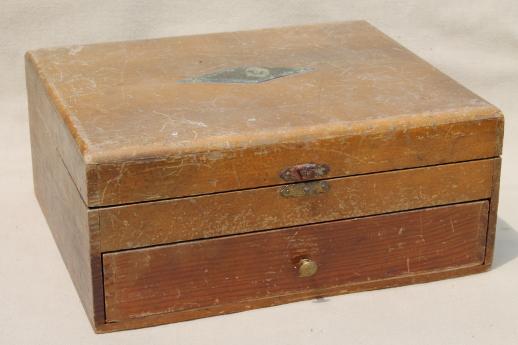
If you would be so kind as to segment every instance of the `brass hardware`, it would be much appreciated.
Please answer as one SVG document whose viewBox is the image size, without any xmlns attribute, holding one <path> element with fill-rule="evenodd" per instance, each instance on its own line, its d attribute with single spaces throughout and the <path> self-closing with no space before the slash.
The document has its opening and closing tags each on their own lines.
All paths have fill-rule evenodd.
<svg viewBox="0 0 518 345">
<path fill-rule="evenodd" d="M 330 187 L 329 183 L 326 181 L 316 181 L 312 182 L 300 183 L 295 184 L 285 185 L 280 188 L 280 192 L 281 196 L 286 197 L 300 197 L 317 195 L 329 191 Z"/>
<path fill-rule="evenodd" d="M 285 169 L 280 173 L 280 177 L 284 180 L 288 182 L 295 181 L 302 181 L 316 179 L 321 178 L 327 175 L 330 170 L 329 166 L 325 164 L 309 163 L 299 164 Z"/>
<path fill-rule="evenodd" d="M 307 258 L 304 258 L 299 261 L 298 266 L 298 271 L 299 277 L 310 277 L 317 273 L 318 267 L 318 266 L 316 262 L 312 260 Z"/>
</svg>

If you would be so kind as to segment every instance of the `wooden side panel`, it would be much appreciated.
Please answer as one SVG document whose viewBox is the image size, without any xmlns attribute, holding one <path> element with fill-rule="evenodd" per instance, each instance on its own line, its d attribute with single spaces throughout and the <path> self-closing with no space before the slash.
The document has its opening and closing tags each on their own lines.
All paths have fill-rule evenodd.
<svg viewBox="0 0 518 345">
<path fill-rule="evenodd" d="M 485 261 L 484 264 L 491 267 L 493 261 L 496 231 L 497 217 L 499 198 L 500 175 L 501 169 L 501 157 L 494 160 L 493 176 L 492 181 L 492 190 L 490 202 L 490 210 L 488 222 L 488 230 Z"/>
<path fill-rule="evenodd" d="M 34 184 L 35 193 L 57 245 L 91 323 L 95 327 L 104 323 L 104 302 L 102 292 L 102 277 L 101 256 L 99 250 L 99 217 L 98 212 L 89 210 L 83 201 L 69 173 L 65 167 L 57 148 L 59 140 L 55 131 L 49 129 L 47 121 L 54 115 L 48 113 L 46 96 L 42 91 L 42 86 L 31 66 L 27 66 L 27 83 L 29 102 L 29 113 Z"/>
<path fill-rule="evenodd" d="M 42 126 L 45 126 L 50 141 L 48 145 L 54 145 L 53 149 L 57 151 L 63 164 L 68 172 L 81 196 L 86 203 L 88 197 L 87 186 L 87 168 L 77 143 L 66 123 L 66 119 L 60 115 L 63 111 L 60 99 L 55 95 L 55 91 L 41 73 L 38 68 L 32 54 L 30 52 L 26 54 L 26 74 L 29 105 L 33 112 L 37 111 L 40 116 Z"/>
<path fill-rule="evenodd" d="M 415 274 L 442 269 L 482 264 L 484 260 L 488 209 L 488 201 L 471 203 L 297 227 L 272 231 L 105 254 L 103 258 L 105 283 L 107 321 L 111 322 L 163 313 L 214 307 L 224 314 L 225 305 L 239 303 L 254 305 L 254 300 L 295 293 L 308 292 L 308 296 L 321 296 L 327 288 Z M 317 263 L 319 267 L 315 276 L 299 278 L 296 264 L 301 258 L 309 258 Z"/>
<path fill-rule="evenodd" d="M 273 185 L 285 183 L 278 175 L 284 168 L 306 162 L 325 163 L 332 167 L 328 177 L 336 177 L 455 162 L 494 157 L 500 155 L 501 141 L 499 134 L 502 118 L 495 115 L 491 118 L 444 124 L 436 124 L 432 121 L 420 123 L 393 121 L 370 131 L 365 129 L 357 134 L 328 138 L 324 137 L 309 141 L 301 140 L 273 145 L 262 145 L 245 149 L 217 150 L 206 149 L 199 153 L 177 154 L 168 157 L 111 163 L 93 164 L 88 167 L 88 201 L 91 206 L 108 205 L 150 200 L 162 199 Z M 412 128 L 419 125 L 424 127 Z"/>
<path fill-rule="evenodd" d="M 477 161 L 341 178 L 329 180 L 330 190 L 325 193 L 304 197 L 287 198 L 280 195 L 280 187 L 271 187 L 194 197 L 100 209 L 101 235 L 101 248 L 102 252 L 232 234 L 377 214 L 446 204 L 485 199 L 491 196 L 494 160 Z"/>
</svg>

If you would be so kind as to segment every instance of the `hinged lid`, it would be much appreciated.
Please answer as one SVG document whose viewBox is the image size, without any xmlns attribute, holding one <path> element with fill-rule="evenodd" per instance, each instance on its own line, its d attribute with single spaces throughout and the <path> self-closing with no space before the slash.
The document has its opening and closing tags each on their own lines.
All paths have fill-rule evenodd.
<svg viewBox="0 0 518 345">
<path fill-rule="evenodd" d="M 503 118 L 497 109 L 440 72 L 364 21 L 251 31 L 81 46 L 33 51 L 27 54 L 27 68 L 36 70 L 59 118 L 56 134 L 62 147 L 57 148 L 84 199 L 90 207 L 163 199 L 280 184 L 307 179 L 318 179 L 493 157 L 500 155 Z M 77 149 L 64 148 L 71 142 Z"/>
</svg>

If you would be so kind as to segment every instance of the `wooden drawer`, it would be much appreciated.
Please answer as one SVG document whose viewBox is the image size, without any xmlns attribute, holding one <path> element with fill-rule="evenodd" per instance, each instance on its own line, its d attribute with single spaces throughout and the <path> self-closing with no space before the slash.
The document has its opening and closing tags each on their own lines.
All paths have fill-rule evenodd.
<svg viewBox="0 0 518 345">
<path fill-rule="evenodd" d="M 301 299 L 339 293 L 334 288 L 420 274 L 483 264 L 485 254 L 488 208 L 487 200 L 468 203 L 338 221 L 267 231 L 108 253 L 103 254 L 106 322 L 114 322 L 160 314 L 197 309 L 212 310 L 216 313 L 230 312 L 224 307 L 243 303 L 243 308 L 229 308 L 234 310 L 253 308 L 255 301 L 271 299 L 271 305 L 294 299 L 288 297 L 283 301 L 283 297 L 299 293 Z M 309 267 L 307 275 L 315 262 L 319 269 L 312 276 L 300 277 L 301 271 Z M 300 264 L 303 259 L 312 260 L 301 268 Z"/>
</svg>

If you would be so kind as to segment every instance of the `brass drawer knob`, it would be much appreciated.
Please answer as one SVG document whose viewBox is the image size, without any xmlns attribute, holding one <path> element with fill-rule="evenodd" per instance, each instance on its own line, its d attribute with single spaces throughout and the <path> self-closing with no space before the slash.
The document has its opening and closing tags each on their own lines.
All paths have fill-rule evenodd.
<svg viewBox="0 0 518 345">
<path fill-rule="evenodd" d="M 299 261 L 298 265 L 298 269 L 299 277 L 308 277 L 312 276 L 317 272 L 318 268 L 318 266 L 316 262 L 310 259 L 304 258 Z"/>
</svg>

